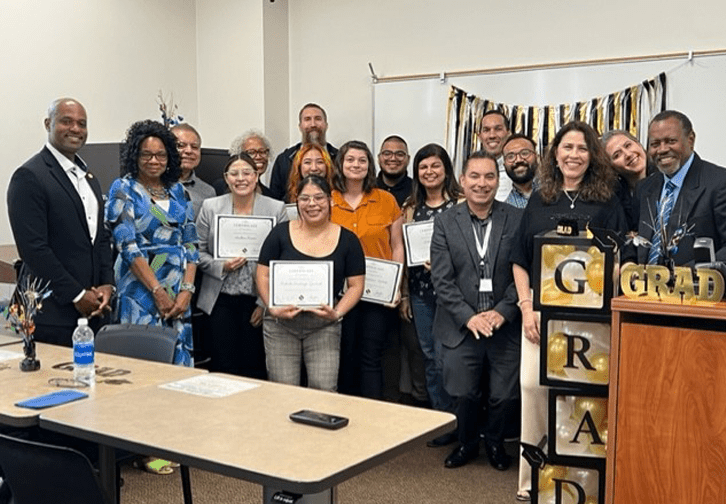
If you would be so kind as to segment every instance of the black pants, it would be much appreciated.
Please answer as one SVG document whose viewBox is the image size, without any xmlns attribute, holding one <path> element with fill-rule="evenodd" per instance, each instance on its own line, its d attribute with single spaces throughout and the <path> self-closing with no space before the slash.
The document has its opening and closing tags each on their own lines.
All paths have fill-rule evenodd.
<svg viewBox="0 0 726 504">
<path fill-rule="evenodd" d="M 208 320 L 207 341 L 207 349 L 211 358 L 209 370 L 215 372 L 220 372 L 262 379 L 267 379 L 264 347 L 261 327 L 252 327 L 250 319 L 256 306 L 256 297 L 245 295 L 231 295 L 220 293 Z"/>
</svg>

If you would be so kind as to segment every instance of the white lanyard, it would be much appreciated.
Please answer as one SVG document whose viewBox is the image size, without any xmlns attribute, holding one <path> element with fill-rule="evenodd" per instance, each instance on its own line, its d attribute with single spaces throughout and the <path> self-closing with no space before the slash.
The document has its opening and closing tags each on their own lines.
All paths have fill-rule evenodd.
<svg viewBox="0 0 726 504">
<path fill-rule="evenodd" d="M 479 257 L 483 260 L 486 255 L 488 249 L 492 223 L 491 218 L 487 224 L 486 230 L 484 234 L 483 243 L 479 241 L 476 225 L 472 222 L 472 226 L 476 242 L 476 246 Z"/>
</svg>

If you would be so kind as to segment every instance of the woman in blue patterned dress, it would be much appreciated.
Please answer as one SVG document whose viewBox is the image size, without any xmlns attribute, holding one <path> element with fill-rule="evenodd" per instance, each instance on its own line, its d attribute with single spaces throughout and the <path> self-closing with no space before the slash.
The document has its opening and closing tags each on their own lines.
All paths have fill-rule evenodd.
<svg viewBox="0 0 726 504">
<path fill-rule="evenodd" d="M 192 207 L 181 184 L 177 182 L 180 174 L 180 160 L 174 136 L 160 123 L 146 120 L 135 123 L 129 128 L 122 150 L 122 177 L 114 181 L 109 191 L 105 218 L 113 233 L 114 245 L 119 254 L 114 267 L 117 292 L 117 318 L 119 323 L 166 326 L 174 327 L 178 334 L 174 358 L 174 364 L 193 366 L 193 351 L 190 302 L 194 289 L 194 278 L 199 257 L 196 231 Z"/>
</svg>

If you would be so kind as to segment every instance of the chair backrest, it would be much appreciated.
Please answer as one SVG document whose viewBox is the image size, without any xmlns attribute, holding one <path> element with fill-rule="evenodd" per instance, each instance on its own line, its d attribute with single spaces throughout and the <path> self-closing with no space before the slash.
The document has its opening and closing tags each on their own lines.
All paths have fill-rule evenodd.
<svg viewBox="0 0 726 504">
<path fill-rule="evenodd" d="M 95 339 L 95 351 L 159 362 L 172 363 L 177 339 L 177 333 L 173 328 L 167 327 L 125 324 L 104 325 L 97 333 Z"/>
<path fill-rule="evenodd" d="M 14 504 L 110 504 L 111 500 L 104 494 L 96 474 L 89 460 L 81 453 L 73 449 L 45 444 L 16 438 L 0 434 L 0 466 L 4 475 L 4 480 L 11 490 Z"/>
</svg>

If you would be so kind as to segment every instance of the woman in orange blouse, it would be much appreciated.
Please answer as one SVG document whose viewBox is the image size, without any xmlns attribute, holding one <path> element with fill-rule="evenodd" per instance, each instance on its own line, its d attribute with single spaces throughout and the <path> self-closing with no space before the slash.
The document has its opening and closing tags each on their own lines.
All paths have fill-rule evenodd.
<svg viewBox="0 0 726 504">
<path fill-rule="evenodd" d="M 403 218 L 399 207 L 392 195 L 376 187 L 374 159 L 368 145 L 359 141 L 349 141 L 342 146 L 338 152 L 335 163 L 333 201 L 331 220 L 353 232 L 359 238 L 366 257 L 403 262 L 404 254 L 402 227 Z M 338 390 L 345 393 L 361 393 L 364 397 L 382 398 L 383 382 L 382 358 L 390 329 L 395 326 L 397 314 L 393 306 L 385 306 L 368 302 L 361 302 L 349 313 L 344 322 L 341 346 L 341 359 Z M 360 377 L 360 390 L 356 385 Z"/>
</svg>

